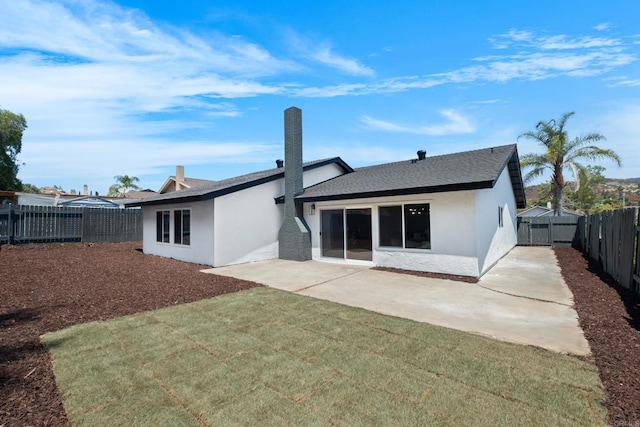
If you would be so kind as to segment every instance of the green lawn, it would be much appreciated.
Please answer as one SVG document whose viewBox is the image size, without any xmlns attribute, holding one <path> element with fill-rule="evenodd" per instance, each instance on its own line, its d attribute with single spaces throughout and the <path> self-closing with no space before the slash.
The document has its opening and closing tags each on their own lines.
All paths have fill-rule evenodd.
<svg viewBox="0 0 640 427">
<path fill-rule="evenodd" d="M 209 425 L 222 426 L 245 425 L 506 425 L 606 425 L 603 390 L 594 366 L 578 359 L 535 348 L 505 343 L 445 328 L 405 320 L 267 288 L 257 288 L 192 303 L 101 322 L 95 322 L 44 335 L 42 339 L 52 355 L 54 369 L 70 421 L 75 425 L 145 425 L 154 426 Z"/>
</svg>

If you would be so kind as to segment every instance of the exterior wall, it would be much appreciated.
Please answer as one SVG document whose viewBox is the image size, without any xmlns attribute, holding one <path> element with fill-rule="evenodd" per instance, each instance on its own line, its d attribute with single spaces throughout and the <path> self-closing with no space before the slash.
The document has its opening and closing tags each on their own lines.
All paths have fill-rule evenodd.
<svg viewBox="0 0 640 427">
<path fill-rule="evenodd" d="M 485 272 L 512 249 L 517 243 L 517 233 L 516 204 L 507 167 L 505 168 L 499 177 L 494 187 L 490 189 L 483 189 L 476 192 L 477 213 L 476 217 L 478 265 L 480 276 Z M 499 207 L 503 207 L 503 226 L 499 228 Z"/>
<path fill-rule="evenodd" d="M 309 170 L 304 172 L 303 177 L 303 187 L 305 188 L 328 180 L 338 176 L 344 174 L 344 172 L 342 168 L 333 162 L 332 164 Z"/>
<path fill-rule="evenodd" d="M 214 259 L 214 200 L 179 204 L 170 204 L 158 206 L 143 206 L 143 249 L 145 253 L 176 259 L 183 261 L 207 265 L 213 265 Z M 174 220 L 173 209 L 190 209 L 191 231 L 191 245 L 177 245 L 173 243 L 174 235 Z M 170 243 L 156 242 L 156 212 L 160 210 L 171 210 L 170 231 Z"/>
<path fill-rule="evenodd" d="M 278 234 L 283 218 L 283 205 L 276 205 L 274 199 L 282 194 L 284 190 L 284 179 L 279 179 L 223 196 L 215 198 L 215 222 L 214 226 L 215 246 L 214 267 L 278 258 Z"/>
<path fill-rule="evenodd" d="M 208 201 L 143 207 L 143 247 L 145 253 L 196 263 L 215 266 L 221 266 L 278 258 L 278 232 L 282 224 L 284 214 L 282 205 L 275 205 L 275 198 L 284 194 L 284 179 L 280 179 L 223 196 Z M 191 209 L 191 245 L 173 245 L 173 209 Z M 305 186 L 310 186 L 342 174 L 342 169 L 334 164 L 331 164 L 304 172 L 303 178 Z M 156 243 L 156 214 L 158 210 L 172 210 L 170 234 L 171 243 Z"/>
<path fill-rule="evenodd" d="M 347 200 L 339 201 L 315 202 L 315 215 L 310 214 L 310 203 L 305 203 L 304 209 L 305 219 L 311 230 L 313 259 L 336 260 L 331 258 L 322 258 L 321 253 L 320 222 L 321 210 L 334 208 L 372 208 L 372 228 L 373 264 L 379 266 L 471 276 L 479 276 L 476 240 L 476 198 L 475 191 L 460 191 L 457 192 Z M 378 217 L 378 206 L 390 205 L 407 202 L 416 203 L 430 203 L 431 250 L 417 249 L 385 248 L 379 246 Z"/>
<path fill-rule="evenodd" d="M 276 205 L 274 199 L 284 194 L 284 179 L 280 179 L 216 198 L 215 209 L 215 258 L 214 267 L 278 258 L 279 253 L 278 244 L 278 234 L 284 218 L 284 204 Z M 342 174 L 342 169 L 334 163 L 303 172 L 304 187 L 310 186 Z"/>
</svg>

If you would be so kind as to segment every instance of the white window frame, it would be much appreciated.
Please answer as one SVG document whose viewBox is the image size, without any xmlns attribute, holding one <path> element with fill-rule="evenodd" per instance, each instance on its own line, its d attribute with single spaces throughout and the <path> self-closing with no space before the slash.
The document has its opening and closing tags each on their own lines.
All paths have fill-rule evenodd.
<svg viewBox="0 0 640 427">
<path fill-rule="evenodd" d="M 418 201 L 396 202 L 390 202 L 377 205 L 377 214 L 378 220 L 377 222 L 378 228 L 377 232 L 378 248 L 384 250 L 392 250 L 415 251 L 421 253 L 432 250 L 433 244 L 431 237 L 431 223 L 432 201 L 424 201 L 416 200 Z M 423 204 L 429 205 L 429 225 L 430 237 L 429 242 L 430 248 L 407 248 L 406 243 L 405 209 L 405 205 L 425 205 Z M 402 246 L 384 246 L 380 245 L 380 214 L 379 207 L 393 207 L 395 206 L 400 206 L 401 210 L 402 232 Z"/>
<path fill-rule="evenodd" d="M 173 209 L 173 231 L 174 231 L 173 235 L 174 239 L 173 244 L 181 246 L 191 246 L 191 208 L 181 208 L 179 209 Z M 184 239 L 185 235 L 184 230 L 184 214 L 185 210 L 189 212 L 189 243 L 184 243 Z M 178 230 L 176 228 L 176 220 L 175 222 L 177 212 L 180 212 L 180 242 L 176 242 L 176 235 Z"/>
</svg>

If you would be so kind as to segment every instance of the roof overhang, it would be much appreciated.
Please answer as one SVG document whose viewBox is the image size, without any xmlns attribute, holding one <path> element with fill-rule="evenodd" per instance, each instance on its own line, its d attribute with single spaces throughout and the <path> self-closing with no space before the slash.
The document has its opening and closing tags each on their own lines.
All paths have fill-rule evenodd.
<svg viewBox="0 0 640 427">
<path fill-rule="evenodd" d="M 526 199 L 524 187 L 524 183 L 522 175 L 517 148 L 514 144 L 514 150 L 507 162 L 508 171 L 516 203 L 516 208 L 521 209 L 526 208 Z"/>
<path fill-rule="evenodd" d="M 313 202 L 343 200 L 371 198 L 395 196 L 423 194 L 437 193 L 459 191 L 484 189 L 493 187 L 493 181 L 479 181 L 481 182 L 464 183 L 436 186 L 407 188 L 365 192 L 341 194 L 312 197 L 305 197 L 304 192 L 300 195 L 296 197 L 296 201 L 303 202 Z M 284 195 L 275 199 L 276 204 L 284 203 Z"/>
<path fill-rule="evenodd" d="M 190 203 L 194 202 L 210 200 L 222 196 L 276 180 L 284 177 L 284 168 L 282 171 L 265 177 L 249 181 L 197 195 L 190 195 L 182 196 L 177 192 L 169 193 L 172 197 L 156 199 L 147 199 L 125 204 L 126 207 L 137 207 L 158 205 Z M 312 170 L 324 166 L 335 163 L 345 171 L 345 173 L 353 172 L 353 169 L 339 157 L 336 157 L 302 167 L 304 171 Z"/>
</svg>

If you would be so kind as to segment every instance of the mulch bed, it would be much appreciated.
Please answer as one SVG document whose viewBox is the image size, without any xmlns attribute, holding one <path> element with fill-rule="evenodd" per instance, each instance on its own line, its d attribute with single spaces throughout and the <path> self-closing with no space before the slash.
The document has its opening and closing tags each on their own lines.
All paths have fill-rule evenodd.
<svg viewBox="0 0 640 427">
<path fill-rule="evenodd" d="M 198 300 L 253 287 L 257 284 L 232 278 L 201 273 L 202 266 L 144 254 L 139 250 L 142 244 L 129 242 L 92 244 L 74 243 L 0 247 L 0 426 L 23 426 L 30 425 L 69 426 L 62 404 L 61 396 L 57 389 L 48 354 L 39 339 L 40 335 L 76 324 L 106 319 Z"/>
<path fill-rule="evenodd" d="M 24 246 L 1 246 L 0 255 L 0 426 L 48 425 L 53 426 L 68 426 L 51 367 L 49 356 L 39 340 L 41 334 L 85 322 L 101 320 L 201 299 L 258 286 L 254 283 L 231 278 L 200 273 L 201 266 L 143 254 L 139 251 L 140 243 L 98 244 L 71 243 Z M 640 302 L 584 259 L 579 251 L 569 248 L 556 248 L 556 253 L 564 278 L 574 294 L 576 309 L 606 390 L 610 421 L 613 426 L 640 426 Z"/>
<path fill-rule="evenodd" d="M 636 427 L 640 426 L 640 299 L 619 285 L 596 265 L 585 259 L 580 252 L 572 248 L 554 248 L 565 281 L 573 293 L 580 324 L 591 347 L 594 362 L 598 368 L 601 380 L 605 388 L 607 397 L 606 405 L 609 413 L 609 421 L 613 426 Z"/>
</svg>

